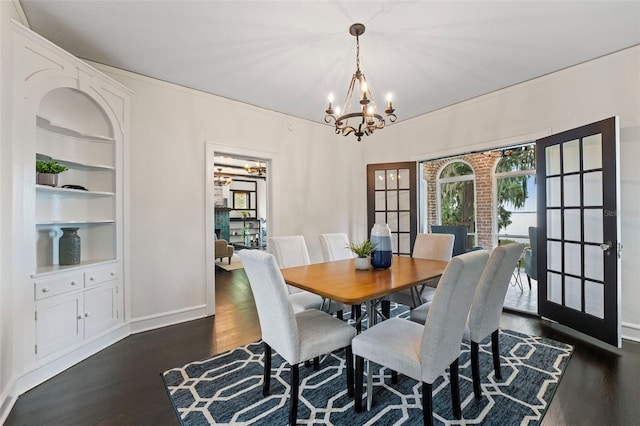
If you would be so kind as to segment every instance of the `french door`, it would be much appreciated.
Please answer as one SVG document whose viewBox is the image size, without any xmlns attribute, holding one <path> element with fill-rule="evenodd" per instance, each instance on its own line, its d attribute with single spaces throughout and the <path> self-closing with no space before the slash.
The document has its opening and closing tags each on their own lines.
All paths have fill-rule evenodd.
<svg viewBox="0 0 640 426">
<path fill-rule="evenodd" d="M 618 124 L 617 117 L 608 119 L 537 140 L 538 236 L 538 302 L 539 314 L 612 345 L 620 346 L 620 245 Z"/>
<path fill-rule="evenodd" d="M 399 162 L 397 163 L 371 164 L 367 165 L 367 196 L 368 230 L 370 231 L 375 223 L 387 223 L 391 231 L 393 254 L 402 255 L 411 255 L 417 231 L 417 162 Z"/>
</svg>

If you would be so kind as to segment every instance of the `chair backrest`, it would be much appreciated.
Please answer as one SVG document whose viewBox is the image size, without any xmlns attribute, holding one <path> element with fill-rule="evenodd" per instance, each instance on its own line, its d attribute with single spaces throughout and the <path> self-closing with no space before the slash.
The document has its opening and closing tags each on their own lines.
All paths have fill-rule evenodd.
<svg viewBox="0 0 640 426">
<path fill-rule="evenodd" d="M 348 259 L 355 257 L 349 246 L 349 241 L 346 233 L 326 233 L 319 236 L 324 262 Z"/>
<path fill-rule="evenodd" d="M 274 256 L 268 253 L 258 250 L 249 250 L 245 249 L 238 252 L 251 286 L 258 314 L 263 340 L 280 354 L 287 362 L 299 359 L 299 334 L 294 312 L 289 297 L 286 285 Z"/>
<path fill-rule="evenodd" d="M 465 325 L 473 297 L 479 280 L 490 254 L 485 250 L 477 250 L 452 258 L 440 280 L 425 323 L 421 344 L 422 382 L 433 383 L 442 373 L 460 354 L 460 344 L 464 335 Z"/>
<path fill-rule="evenodd" d="M 471 306 L 468 321 L 471 340 L 478 343 L 493 332 L 498 329 L 504 301 L 508 286 L 525 246 L 519 243 L 512 243 L 496 247 L 491 254 L 480 279 Z"/>
<path fill-rule="evenodd" d="M 301 266 L 310 264 L 310 260 L 304 238 L 301 234 L 293 236 L 269 237 L 268 242 L 268 252 L 274 256 L 279 267 L 282 268 Z"/>
<path fill-rule="evenodd" d="M 412 257 L 417 258 L 433 260 L 447 261 L 451 260 L 454 246 L 455 236 L 451 234 L 417 234 L 414 244 Z"/>
<path fill-rule="evenodd" d="M 453 250 L 453 256 L 457 256 L 466 252 L 467 238 L 467 228 L 463 225 L 431 225 L 431 232 L 438 234 L 451 234 L 455 235 Z"/>
</svg>

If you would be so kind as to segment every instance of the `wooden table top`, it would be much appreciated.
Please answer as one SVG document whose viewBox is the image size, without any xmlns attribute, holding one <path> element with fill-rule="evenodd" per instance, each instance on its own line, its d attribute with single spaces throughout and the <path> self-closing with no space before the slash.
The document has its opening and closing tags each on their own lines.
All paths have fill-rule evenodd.
<svg viewBox="0 0 640 426">
<path fill-rule="evenodd" d="M 382 270 L 371 269 L 367 270 L 356 270 L 354 259 L 313 264 L 299 267 L 285 268 L 281 270 L 287 284 L 300 288 L 345 304 L 356 304 L 381 297 L 394 292 L 411 287 L 433 278 L 439 277 L 444 271 L 449 262 L 413 258 L 409 257 L 394 256 L 390 268 Z"/>
</svg>

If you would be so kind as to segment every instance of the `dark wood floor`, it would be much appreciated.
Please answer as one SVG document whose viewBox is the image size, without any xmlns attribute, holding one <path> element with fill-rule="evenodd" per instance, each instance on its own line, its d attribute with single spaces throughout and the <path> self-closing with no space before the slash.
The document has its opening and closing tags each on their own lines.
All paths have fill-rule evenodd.
<svg viewBox="0 0 640 426">
<path fill-rule="evenodd" d="M 243 270 L 216 272 L 216 289 L 217 313 L 215 317 L 190 322 L 130 336 L 71 368 L 21 396 L 7 419 L 6 426 L 23 425 L 179 425 L 162 384 L 160 372 L 259 339 L 260 333 L 250 288 Z M 609 350 L 583 342 L 561 332 L 547 322 L 535 318 L 504 313 L 501 327 L 530 334 L 545 336 L 576 345 L 576 349 L 544 420 L 542 425 L 640 425 L 640 344 L 626 342 L 621 350 L 613 349 Z"/>
</svg>

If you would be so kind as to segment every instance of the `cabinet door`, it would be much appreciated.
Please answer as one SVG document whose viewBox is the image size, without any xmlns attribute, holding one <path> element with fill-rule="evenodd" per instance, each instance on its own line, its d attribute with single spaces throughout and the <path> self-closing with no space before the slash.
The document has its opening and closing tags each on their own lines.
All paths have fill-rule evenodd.
<svg viewBox="0 0 640 426">
<path fill-rule="evenodd" d="M 40 358 L 62 349 L 67 348 L 79 342 L 83 339 L 84 332 L 82 319 L 84 314 L 83 301 L 83 292 L 77 292 L 71 294 L 45 299 L 36 303 L 36 357 Z"/>
<path fill-rule="evenodd" d="M 116 288 L 112 283 L 85 290 L 84 310 L 83 314 L 85 331 L 85 338 L 89 338 L 98 333 L 105 330 L 114 325 L 118 322 L 117 313 L 116 292 Z"/>
</svg>

